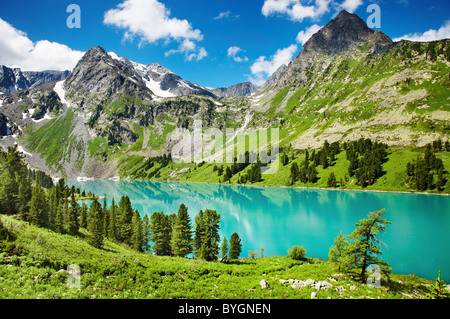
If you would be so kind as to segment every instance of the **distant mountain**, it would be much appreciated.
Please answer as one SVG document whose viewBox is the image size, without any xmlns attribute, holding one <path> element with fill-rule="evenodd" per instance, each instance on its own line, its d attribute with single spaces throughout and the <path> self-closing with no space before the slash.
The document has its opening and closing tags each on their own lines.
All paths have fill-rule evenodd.
<svg viewBox="0 0 450 319">
<path fill-rule="evenodd" d="M 30 84 L 29 88 L 34 88 L 51 81 L 60 81 L 64 80 L 70 75 L 70 71 L 66 70 L 67 71 L 54 71 L 51 70 L 47 71 L 40 71 L 36 72 L 32 71 L 23 71 L 23 76 L 27 79 Z"/>
<path fill-rule="evenodd" d="M 31 71 L 23 71 L 19 68 L 10 68 L 6 66 L 0 66 L 0 93 L 7 94 L 12 93 L 30 88 L 33 88 L 48 82 L 51 81 L 59 81 L 63 80 L 69 76 L 70 71 L 39 71 L 35 72 Z"/>
<path fill-rule="evenodd" d="M 13 93 L 28 88 L 32 85 L 30 83 L 19 68 L 14 68 L 14 69 L 4 66 L 0 66 L 0 92 L 5 94 L 9 93 Z"/>
<path fill-rule="evenodd" d="M 251 83 L 252 82 L 242 82 L 244 83 L 239 83 L 226 88 L 222 88 L 212 89 L 210 90 L 216 97 L 221 98 L 232 96 L 241 97 L 248 97 L 252 95 L 256 92 L 257 92 L 259 88 Z"/>
<path fill-rule="evenodd" d="M 317 149 L 325 143 L 352 141 L 366 137 L 392 145 L 420 147 L 437 139 L 449 140 L 450 97 L 450 40 L 427 42 L 393 41 L 381 31 L 373 31 L 358 16 L 343 11 L 308 40 L 301 51 L 288 66 L 283 65 L 269 77 L 265 85 L 256 88 L 251 82 L 240 83 L 227 88 L 212 89 L 185 80 L 171 71 L 156 63 L 144 65 L 119 56 L 100 47 L 90 48 L 65 80 L 65 74 L 30 75 L 17 69 L 1 67 L 0 122 L 0 145 L 6 145 L 19 141 L 27 152 L 33 155 L 27 157 L 31 165 L 54 176 L 107 178 L 120 175 L 128 178 L 139 171 L 139 176 L 153 177 L 152 173 L 141 175 L 151 169 L 151 164 L 145 164 L 148 158 L 167 154 L 180 145 L 179 138 L 193 131 L 196 121 L 201 121 L 203 129 L 216 128 L 223 132 L 232 127 L 240 134 L 247 129 L 280 128 L 280 145 L 297 149 Z M 44 81 L 55 79 L 35 87 L 37 79 Z M 242 98 L 225 98 L 236 95 Z"/>
</svg>

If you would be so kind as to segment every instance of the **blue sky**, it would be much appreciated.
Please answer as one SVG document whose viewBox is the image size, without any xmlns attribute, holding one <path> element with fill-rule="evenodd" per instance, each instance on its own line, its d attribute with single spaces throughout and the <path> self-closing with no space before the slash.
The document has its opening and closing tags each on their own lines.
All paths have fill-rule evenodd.
<svg viewBox="0 0 450 319">
<path fill-rule="evenodd" d="M 72 68 L 83 54 L 91 47 L 100 45 L 109 51 L 143 64 L 159 63 L 188 80 L 208 87 L 223 87 L 250 80 L 260 85 L 280 64 L 289 63 L 301 50 L 308 37 L 331 20 L 342 9 L 355 13 L 366 22 L 370 14 L 366 11 L 369 5 L 375 3 L 379 6 L 381 14 L 381 30 L 395 40 L 402 38 L 419 41 L 426 41 L 450 37 L 450 0 L 425 1 L 405 0 L 376 1 L 362 0 L 233 0 L 224 1 L 210 0 L 68 0 L 42 0 L 2 1 L 0 12 L 0 64 L 19 67 L 28 70 L 59 69 Z M 80 8 L 81 28 L 68 28 L 67 23 L 68 14 L 67 7 L 71 4 L 77 4 Z"/>
</svg>

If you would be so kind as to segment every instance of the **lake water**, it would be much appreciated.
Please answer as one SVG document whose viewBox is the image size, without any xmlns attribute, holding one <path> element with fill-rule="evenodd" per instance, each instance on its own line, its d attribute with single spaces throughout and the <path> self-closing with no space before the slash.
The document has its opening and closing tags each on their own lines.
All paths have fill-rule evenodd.
<svg viewBox="0 0 450 319">
<path fill-rule="evenodd" d="M 382 241 L 383 260 L 389 263 L 395 273 L 406 274 L 412 273 L 425 278 L 436 279 L 441 269 L 441 279 L 450 282 L 450 197 L 429 195 L 396 193 L 285 188 L 279 187 L 254 187 L 193 183 L 138 181 L 118 181 L 97 180 L 83 182 L 71 181 L 67 183 L 88 191 L 114 198 L 117 204 L 123 194 L 129 196 L 134 208 L 138 209 L 142 215 L 157 212 L 176 213 L 181 203 L 185 204 L 188 208 L 192 221 L 199 210 L 212 209 L 221 214 L 221 239 L 224 235 L 229 239 L 233 232 L 237 232 L 242 239 L 243 249 L 241 257 L 247 257 L 249 250 L 259 250 L 263 247 L 265 256 L 286 256 L 288 249 L 295 245 L 303 246 L 307 251 L 305 256 L 328 259 L 329 248 L 333 245 L 333 241 L 342 229 L 343 234 L 351 234 L 359 219 L 366 218 L 369 212 L 386 209 L 384 218 L 391 222 L 385 234 L 380 237 Z"/>
</svg>

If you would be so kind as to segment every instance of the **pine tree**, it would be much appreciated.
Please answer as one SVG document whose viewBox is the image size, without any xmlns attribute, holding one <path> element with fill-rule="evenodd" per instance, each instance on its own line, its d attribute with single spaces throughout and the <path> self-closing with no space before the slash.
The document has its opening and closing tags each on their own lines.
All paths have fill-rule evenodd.
<svg viewBox="0 0 450 319">
<path fill-rule="evenodd" d="M 197 258 L 202 259 L 209 261 L 214 260 L 218 258 L 219 250 L 219 245 L 220 237 L 218 232 L 220 228 L 220 220 L 221 216 L 216 211 L 212 210 L 205 210 L 205 212 L 200 210 L 199 214 L 198 214 L 195 219 L 194 253 Z"/>
<path fill-rule="evenodd" d="M 391 222 L 381 218 L 386 211 L 383 209 L 379 211 L 369 213 L 368 218 L 360 220 L 354 225 L 358 227 L 348 237 L 351 241 L 345 250 L 346 257 L 341 259 L 346 265 L 353 265 L 360 270 L 360 279 L 362 283 L 366 280 L 365 276 L 368 266 L 376 263 L 385 274 L 390 273 L 390 265 L 382 261 L 378 256 L 382 254 L 380 247 L 380 242 L 378 238 L 378 233 L 385 233 L 387 227 Z"/>
<path fill-rule="evenodd" d="M 18 196 L 18 192 L 19 186 L 13 173 L 8 170 L 4 170 L 0 176 L 0 207 L 1 211 L 8 215 L 12 215 L 17 213 Z"/>
<path fill-rule="evenodd" d="M 230 239 L 229 258 L 232 259 L 238 259 L 242 251 L 242 247 L 241 240 L 239 237 L 239 236 L 236 232 L 231 235 Z"/>
<path fill-rule="evenodd" d="M 68 221 L 69 231 L 74 234 L 78 232 L 80 227 L 80 222 L 79 218 L 80 212 L 80 208 L 78 204 L 75 199 L 75 195 L 73 192 L 71 195 L 71 201 L 70 206 L 68 210 Z"/>
<path fill-rule="evenodd" d="M 88 207 L 86 203 L 83 203 L 81 207 L 80 216 L 80 227 L 86 229 L 87 229 L 88 223 Z"/>
<path fill-rule="evenodd" d="M 37 184 L 37 185 L 33 187 L 32 196 L 29 206 L 30 206 L 30 210 L 28 216 L 28 221 L 35 225 L 40 226 L 44 226 L 47 222 L 46 214 L 47 206 L 47 201 L 45 192 L 41 186 Z"/>
<path fill-rule="evenodd" d="M 337 185 L 336 177 L 333 171 L 332 174 L 331 172 L 327 181 L 327 186 L 330 187 L 336 187 Z"/>
<path fill-rule="evenodd" d="M 439 269 L 439 274 L 434 286 L 433 286 L 430 294 L 430 298 L 435 299 L 448 299 L 450 298 L 450 294 L 445 288 L 445 284 L 443 280 L 441 280 L 441 272 Z"/>
<path fill-rule="evenodd" d="M 118 237 L 119 241 L 124 242 L 129 244 L 130 242 L 132 232 L 132 228 L 131 224 L 133 215 L 133 211 L 130 200 L 128 196 L 123 196 L 120 201 L 119 204 L 118 221 L 117 225 L 118 231 Z"/>
<path fill-rule="evenodd" d="M 18 190 L 17 203 L 17 207 L 18 213 L 25 218 L 29 210 L 29 206 L 28 205 L 31 200 L 32 194 L 31 179 L 27 176 L 22 176 L 18 183 L 19 185 Z"/>
<path fill-rule="evenodd" d="M 152 249 L 155 255 L 164 256 L 168 256 L 172 254 L 171 248 L 172 228 L 173 224 L 173 220 L 175 215 L 166 215 L 162 212 L 156 212 L 151 215 L 150 221 L 150 238 L 153 243 Z"/>
<path fill-rule="evenodd" d="M 343 259 L 344 256 L 345 258 L 346 249 L 348 245 L 347 236 L 344 236 L 341 231 L 334 241 L 334 245 L 330 248 L 328 256 L 329 256 L 329 260 L 332 262 L 338 263 L 339 267 L 339 272 L 341 269 L 341 263 Z"/>
<path fill-rule="evenodd" d="M 108 233 L 110 216 L 110 212 L 108 208 L 107 209 L 106 197 L 103 202 L 102 212 L 103 222 L 103 233 L 105 237 L 108 237 Z"/>
<path fill-rule="evenodd" d="M 226 258 L 228 255 L 228 243 L 226 237 L 224 237 L 222 242 L 221 249 L 221 254 L 222 258 Z"/>
<path fill-rule="evenodd" d="M 172 234 L 171 245 L 172 251 L 174 256 L 181 257 L 185 257 L 193 252 L 192 237 L 191 223 L 187 207 L 183 204 L 181 204 L 178 213 L 174 222 Z"/>
<path fill-rule="evenodd" d="M 136 210 L 135 210 L 133 215 L 132 222 L 132 232 L 131 245 L 134 250 L 139 251 L 143 251 L 143 239 L 142 224 L 140 216 L 138 211 Z"/>
<path fill-rule="evenodd" d="M 63 233 L 64 231 L 64 221 L 62 207 L 61 203 L 59 201 L 58 205 L 55 218 L 55 231 L 59 233 Z"/>
<path fill-rule="evenodd" d="M 143 233 L 143 250 L 148 252 L 151 251 L 151 248 L 149 244 L 150 240 L 150 220 L 147 214 L 146 214 L 143 219 L 143 225 L 142 229 Z"/>
<path fill-rule="evenodd" d="M 88 229 L 90 233 L 88 238 L 88 242 L 93 246 L 97 248 L 102 248 L 104 239 L 103 234 L 103 224 L 101 204 L 95 198 L 90 207 L 89 212 L 89 220 Z"/>
<path fill-rule="evenodd" d="M 116 211 L 118 209 L 113 197 L 112 202 L 109 211 L 109 222 L 107 232 L 107 237 L 111 239 L 112 240 L 116 240 L 117 238 L 117 230 L 116 228 L 117 218 Z"/>
<path fill-rule="evenodd" d="M 200 251 L 202 247 L 204 239 L 206 236 L 206 229 L 204 219 L 204 214 L 202 210 L 201 209 L 195 218 L 195 231 L 193 244 L 194 252 L 197 258 L 200 258 Z"/>
</svg>

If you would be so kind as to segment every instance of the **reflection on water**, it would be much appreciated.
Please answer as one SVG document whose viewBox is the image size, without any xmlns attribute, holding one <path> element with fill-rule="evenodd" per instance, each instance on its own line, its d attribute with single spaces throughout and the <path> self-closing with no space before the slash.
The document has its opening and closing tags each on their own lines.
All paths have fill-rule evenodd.
<svg viewBox="0 0 450 319">
<path fill-rule="evenodd" d="M 242 239 L 244 257 L 249 250 L 259 250 L 263 246 L 265 256 L 285 256 L 292 245 L 301 245 L 307 249 L 307 256 L 327 259 L 329 248 L 333 245 L 333 241 L 342 229 L 343 234 L 350 234 L 355 228 L 354 224 L 370 212 L 386 208 L 385 218 L 392 222 L 387 231 L 381 238 L 384 243 L 383 249 L 383 259 L 391 264 L 394 272 L 407 274 L 412 273 L 432 279 L 436 279 L 438 270 L 442 271 L 442 280 L 450 281 L 450 207 L 450 196 L 440 196 L 373 192 L 301 189 L 274 187 L 252 187 L 212 184 L 142 181 L 120 181 L 97 180 L 83 182 L 69 181 L 69 184 L 100 195 L 108 196 L 108 203 L 114 197 L 117 203 L 123 195 L 129 196 L 134 207 L 144 214 L 150 215 L 155 212 L 176 213 L 182 202 L 187 206 L 192 220 L 200 210 L 211 209 L 215 210 L 222 215 L 221 234 L 229 239 L 233 232 L 237 232 Z"/>
</svg>

